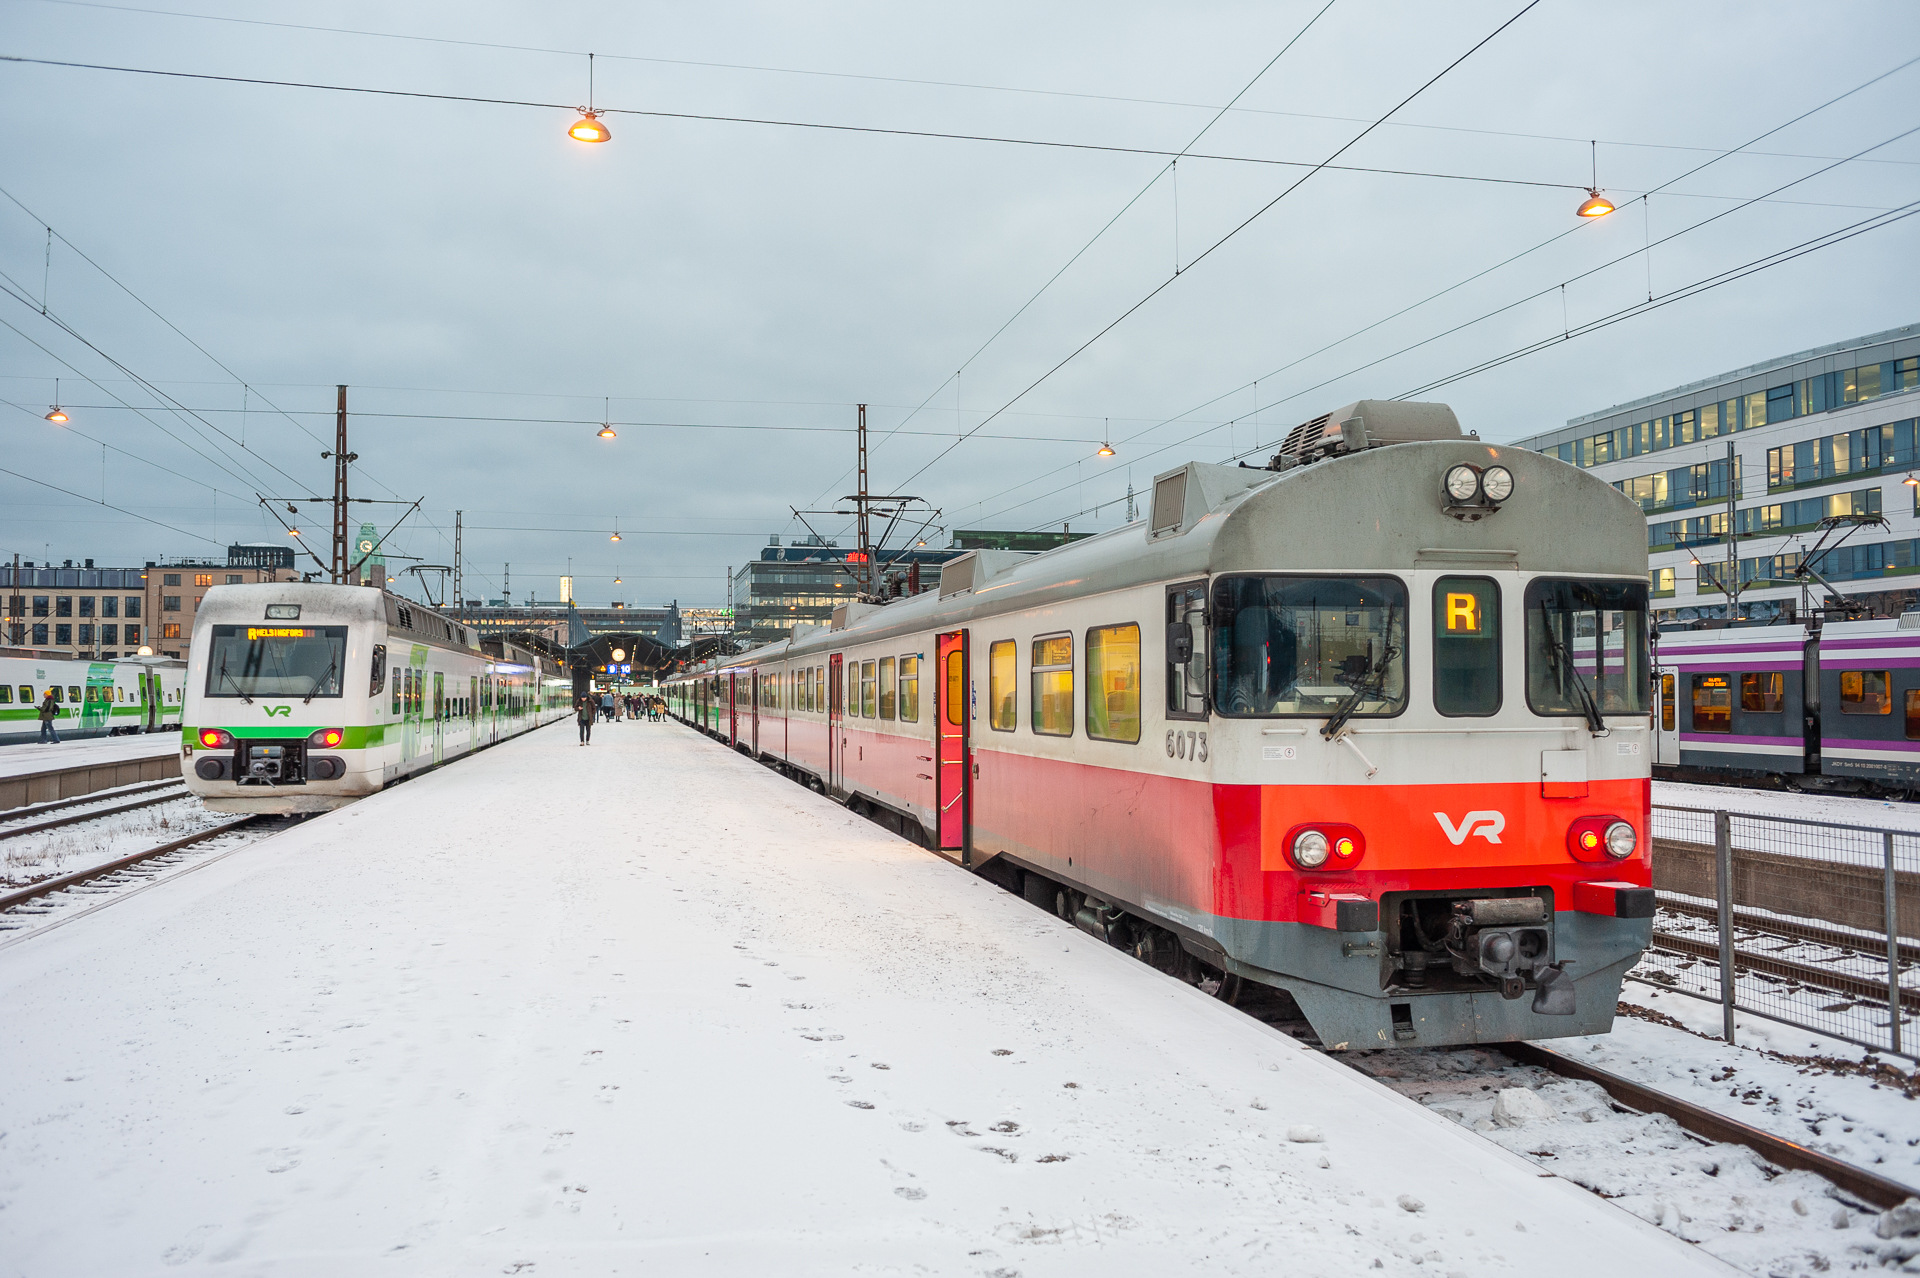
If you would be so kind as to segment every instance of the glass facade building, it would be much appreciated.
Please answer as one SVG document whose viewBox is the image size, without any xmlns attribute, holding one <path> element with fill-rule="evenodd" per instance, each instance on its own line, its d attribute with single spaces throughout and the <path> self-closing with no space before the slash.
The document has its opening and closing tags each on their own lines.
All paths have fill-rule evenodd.
<svg viewBox="0 0 1920 1278">
<path fill-rule="evenodd" d="M 1741 616 L 1765 621 L 1797 610 L 1802 596 L 1793 571 L 1822 538 L 1822 521 L 1838 516 L 1886 522 L 1852 528 L 1838 546 L 1810 565 L 1841 594 L 1876 615 L 1896 614 L 1920 601 L 1920 485 L 1903 482 L 1920 474 L 1920 323 L 1760 363 L 1569 421 L 1566 427 L 1515 442 L 1591 471 L 1635 501 L 1646 514 L 1654 608 L 1664 624 L 1725 618 L 1736 562 Z M 1826 592 L 1816 584 L 1812 602 L 1818 607 Z M 1729 563 L 1728 534 L 1738 549 Z"/>
</svg>

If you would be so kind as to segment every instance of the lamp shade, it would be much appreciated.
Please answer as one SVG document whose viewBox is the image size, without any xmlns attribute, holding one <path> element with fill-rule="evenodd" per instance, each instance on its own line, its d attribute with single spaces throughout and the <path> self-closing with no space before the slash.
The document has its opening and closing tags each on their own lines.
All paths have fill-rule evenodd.
<svg viewBox="0 0 1920 1278">
<path fill-rule="evenodd" d="M 582 111 L 582 117 L 571 126 L 568 131 L 569 136 L 575 140 L 590 143 L 600 143 L 610 140 L 610 131 L 594 111 Z"/>
</svg>

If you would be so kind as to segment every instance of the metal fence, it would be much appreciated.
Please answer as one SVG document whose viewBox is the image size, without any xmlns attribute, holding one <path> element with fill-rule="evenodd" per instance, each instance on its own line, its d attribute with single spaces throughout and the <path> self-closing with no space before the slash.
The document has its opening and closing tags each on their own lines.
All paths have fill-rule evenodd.
<svg viewBox="0 0 1920 1278">
<path fill-rule="evenodd" d="M 1870 1049 L 1920 1059 L 1920 1027 L 1903 1025 L 1920 1007 L 1920 833 L 1784 817 L 1658 805 L 1653 810 L 1653 875 L 1659 906 L 1651 949 L 1629 978 L 1722 1005 L 1724 1038 L 1734 1042 L 1735 1010 L 1829 1035 Z"/>
</svg>

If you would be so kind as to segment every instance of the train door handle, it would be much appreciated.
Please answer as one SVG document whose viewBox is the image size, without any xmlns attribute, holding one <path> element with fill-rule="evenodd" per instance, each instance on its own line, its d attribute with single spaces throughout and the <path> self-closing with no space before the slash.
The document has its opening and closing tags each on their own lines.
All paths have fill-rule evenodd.
<svg viewBox="0 0 1920 1278">
<path fill-rule="evenodd" d="M 979 779 L 980 771 L 979 765 L 976 760 L 972 765 L 972 773 L 973 779 L 977 780 Z"/>
</svg>

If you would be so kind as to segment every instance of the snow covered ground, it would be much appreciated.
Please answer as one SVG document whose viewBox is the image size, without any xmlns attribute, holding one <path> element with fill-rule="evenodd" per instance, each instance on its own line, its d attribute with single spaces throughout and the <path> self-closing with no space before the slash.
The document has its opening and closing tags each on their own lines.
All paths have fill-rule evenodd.
<svg viewBox="0 0 1920 1278">
<path fill-rule="evenodd" d="M 169 801 L 128 812 L 0 841 L 0 892 L 49 878 L 85 869 L 234 820 L 231 814 L 213 812 L 193 796 L 184 794 Z M 64 809 L 47 815 L 46 820 L 84 814 L 91 806 L 111 807 L 117 802 L 138 801 L 144 795 L 116 799 L 109 794 L 98 803 Z"/>
<path fill-rule="evenodd" d="M 1795 793 L 1790 791 L 1689 784 L 1657 780 L 1653 781 L 1653 804 L 1773 816 L 1920 832 L 1920 804 L 1860 797 Z"/>
<path fill-rule="evenodd" d="M 173 731 L 110 737 L 65 739 L 59 744 L 19 744 L 0 747 L 0 776 L 14 776 L 58 769 L 132 760 L 179 753 L 182 746 L 180 733 Z"/>
<path fill-rule="evenodd" d="M 675 724 L 605 724 L 584 750 L 564 728 L 539 732 L 252 845 L 0 955 L 0 1258 L 32 1278 L 214 1268 L 244 1274 L 986 1274 L 1666 1274 L 1726 1272 L 1705 1254 L 1403 1098 Z"/>
</svg>

